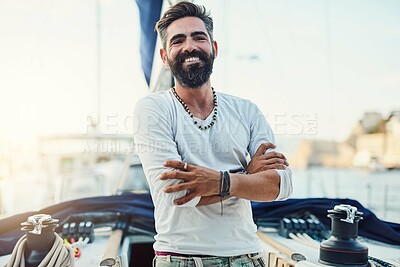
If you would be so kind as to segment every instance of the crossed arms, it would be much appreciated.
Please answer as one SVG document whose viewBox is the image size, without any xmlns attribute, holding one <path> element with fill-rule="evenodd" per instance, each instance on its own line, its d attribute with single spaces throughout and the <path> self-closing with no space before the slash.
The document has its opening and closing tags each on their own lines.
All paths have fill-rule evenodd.
<svg viewBox="0 0 400 267">
<path fill-rule="evenodd" d="M 214 164 L 210 165 L 204 164 L 208 160 L 198 159 L 198 166 L 190 164 L 185 171 L 183 161 L 190 157 L 190 148 L 184 146 L 189 142 L 201 143 L 206 141 L 201 136 L 191 132 L 192 128 L 186 129 L 184 122 L 176 123 L 175 110 L 169 105 L 165 105 L 161 103 L 168 101 L 169 95 L 151 95 L 135 105 L 135 110 L 137 131 L 134 137 L 135 145 L 144 168 L 154 200 L 173 204 L 185 207 L 192 207 L 198 205 L 208 205 L 220 201 L 219 193 L 220 183 L 220 170 L 214 154 Z M 243 166 L 251 174 L 231 174 L 231 192 L 230 196 L 255 201 L 269 201 L 287 199 L 291 194 L 292 190 L 291 173 L 286 159 L 283 154 L 268 150 L 275 148 L 273 132 L 259 109 L 249 101 L 242 107 L 243 111 L 229 117 L 236 120 L 231 122 L 235 126 L 230 133 L 228 128 L 221 128 L 216 133 L 214 142 L 224 142 L 237 146 L 233 147 L 229 146 L 229 153 L 233 154 L 226 159 L 222 168 L 226 170 L 230 168 L 228 161 L 234 162 L 234 167 Z M 245 149 L 252 158 L 250 162 L 246 164 Z M 224 157 L 224 150 L 219 150 L 217 157 Z M 229 139 L 223 139 L 219 133 L 225 129 L 224 134 Z M 234 107 L 227 106 L 228 112 L 235 112 Z M 188 163 L 197 162 L 192 159 Z M 178 125 L 180 130 L 177 135 Z M 230 126 L 225 123 L 224 127 Z M 184 139 L 189 136 L 190 140 Z M 242 147 L 247 143 L 247 147 Z"/>
<path fill-rule="evenodd" d="M 230 174 L 231 180 L 231 188 L 229 197 L 236 197 L 254 201 L 274 201 L 278 196 L 281 189 L 281 178 L 276 170 L 285 170 L 289 164 L 283 154 L 276 152 L 264 153 L 269 149 L 276 148 L 272 143 L 262 143 L 247 167 L 248 174 Z M 220 172 L 215 170 L 200 166 L 190 165 L 185 169 L 185 163 L 181 161 L 169 160 L 164 163 L 164 167 L 174 168 L 173 170 L 162 173 L 159 179 L 161 180 L 178 179 L 182 180 L 182 183 L 164 187 L 164 192 L 168 194 L 175 193 L 181 191 L 188 190 L 189 193 L 182 197 L 174 200 L 174 205 L 182 205 L 190 201 L 194 198 L 200 196 L 201 198 L 197 206 L 208 205 L 221 201 L 219 194 L 220 186 Z"/>
</svg>

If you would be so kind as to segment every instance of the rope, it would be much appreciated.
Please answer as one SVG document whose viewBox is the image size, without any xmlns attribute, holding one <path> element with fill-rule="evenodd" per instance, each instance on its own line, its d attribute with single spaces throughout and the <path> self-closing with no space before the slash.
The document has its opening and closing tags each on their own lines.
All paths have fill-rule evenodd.
<svg viewBox="0 0 400 267">
<path fill-rule="evenodd" d="M 38 266 L 39 267 L 55 267 L 53 266 L 62 267 L 74 267 L 74 252 L 72 248 L 68 245 L 64 243 L 62 238 L 55 233 L 55 240 L 53 245 L 51 249 L 46 256 Z M 25 261 L 24 254 L 26 242 L 26 235 L 23 235 L 18 241 L 15 246 L 13 251 L 9 263 L 3 267 L 25 267 Z"/>
</svg>

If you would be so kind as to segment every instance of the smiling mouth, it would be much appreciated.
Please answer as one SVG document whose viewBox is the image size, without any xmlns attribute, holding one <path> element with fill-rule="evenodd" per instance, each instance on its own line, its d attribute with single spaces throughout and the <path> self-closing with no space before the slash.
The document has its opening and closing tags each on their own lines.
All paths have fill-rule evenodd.
<svg viewBox="0 0 400 267">
<path fill-rule="evenodd" d="M 199 62 L 200 61 L 199 57 L 190 57 L 185 59 L 185 63 L 190 62 Z"/>
</svg>

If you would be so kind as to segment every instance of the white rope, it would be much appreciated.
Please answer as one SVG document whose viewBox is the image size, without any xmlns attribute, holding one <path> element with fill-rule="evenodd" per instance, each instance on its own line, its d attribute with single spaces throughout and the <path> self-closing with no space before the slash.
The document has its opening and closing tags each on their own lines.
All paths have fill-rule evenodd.
<svg viewBox="0 0 400 267">
<path fill-rule="evenodd" d="M 62 238 L 55 233 L 55 240 L 53 245 L 51 249 L 42 261 L 37 267 L 55 267 L 53 266 L 62 267 L 74 267 L 74 252 L 72 248 L 68 245 L 64 243 Z M 25 235 L 19 239 L 14 248 L 11 256 L 10 260 L 5 267 L 25 267 L 25 261 L 24 254 L 26 242 L 26 235 Z"/>
</svg>

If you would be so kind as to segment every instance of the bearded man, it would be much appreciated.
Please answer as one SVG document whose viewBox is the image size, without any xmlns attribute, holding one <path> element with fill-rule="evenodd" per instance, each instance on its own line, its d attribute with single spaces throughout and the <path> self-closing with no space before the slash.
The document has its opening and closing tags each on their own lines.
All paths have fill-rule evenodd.
<svg viewBox="0 0 400 267">
<path fill-rule="evenodd" d="M 135 107 L 136 124 L 134 138 L 136 147 L 148 181 L 155 208 L 155 224 L 157 233 L 154 245 L 155 254 L 154 266 L 266 266 L 259 239 L 256 234 L 257 228 L 253 221 L 250 201 L 271 201 L 288 199 L 292 192 L 292 180 L 291 173 L 284 155 L 273 150 L 275 141 L 274 135 L 264 116 L 255 104 L 250 101 L 219 92 L 212 87 L 210 77 L 218 51 L 218 44 L 213 38 L 213 21 L 204 7 L 187 2 L 179 2 L 166 11 L 156 26 L 163 45 L 160 54 L 165 66 L 170 69 L 175 79 L 176 86 L 164 92 L 153 93 L 140 100 Z"/>
</svg>

